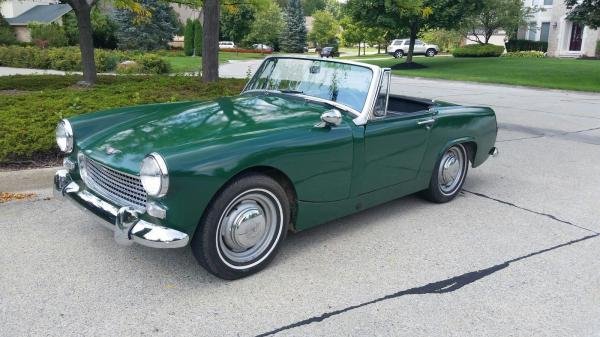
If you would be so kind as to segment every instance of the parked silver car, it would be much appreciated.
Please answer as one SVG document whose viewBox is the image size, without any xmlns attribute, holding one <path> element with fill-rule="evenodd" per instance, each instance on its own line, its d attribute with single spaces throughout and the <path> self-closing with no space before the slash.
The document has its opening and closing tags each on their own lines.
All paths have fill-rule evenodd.
<svg viewBox="0 0 600 337">
<path fill-rule="evenodd" d="M 387 48 L 387 53 L 397 58 L 401 58 L 408 53 L 410 43 L 410 39 L 394 39 L 391 43 Z M 415 43 L 413 54 L 417 55 L 420 54 L 430 57 L 432 57 L 438 54 L 440 49 L 437 45 L 427 44 L 422 41 L 417 39 Z"/>
</svg>

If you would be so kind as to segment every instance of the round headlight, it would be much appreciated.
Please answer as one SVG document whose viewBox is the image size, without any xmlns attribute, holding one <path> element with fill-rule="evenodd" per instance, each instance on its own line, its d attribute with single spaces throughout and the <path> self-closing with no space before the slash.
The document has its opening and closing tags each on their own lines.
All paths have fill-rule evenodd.
<svg viewBox="0 0 600 337">
<path fill-rule="evenodd" d="M 158 153 L 151 153 L 143 159 L 140 171 L 140 177 L 142 185 L 148 195 L 155 197 L 163 197 L 167 192 L 169 179 L 166 164 L 163 158 Z"/>
<path fill-rule="evenodd" d="M 56 141 L 59 148 L 62 152 L 67 153 L 72 152 L 73 148 L 73 133 L 71 125 L 65 118 L 58 123 L 56 130 Z"/>
</svg>

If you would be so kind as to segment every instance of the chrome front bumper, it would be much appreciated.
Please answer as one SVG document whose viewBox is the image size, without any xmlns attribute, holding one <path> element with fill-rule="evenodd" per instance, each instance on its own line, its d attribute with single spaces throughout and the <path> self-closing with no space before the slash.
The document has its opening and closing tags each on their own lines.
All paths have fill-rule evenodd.
<svg viewBox="0 0 600 337">
<path fill-rule="evenodd" d="M 146 210 L 141 210 L 130 207 L 120 207 L 112 204 L 96 196 L 88 191 L 72 180 L 67 170 L 63 169 L 57 171 L 54 177 L 54 186 L 53 190 L 55 198 L 63 200 L 67 199 L 73 202 L 79 207 L 97 216 L 104 226 L 114 231 L 114 236 L 117 243 L 125 245 L 130 245 L 134 242 L 146 246 L 156 248 L 178 248 L 186 246 L 189 241 L 189 236 L 182 232 L 169 228 L 151 223 L 139 218 Z"/>
</svg>

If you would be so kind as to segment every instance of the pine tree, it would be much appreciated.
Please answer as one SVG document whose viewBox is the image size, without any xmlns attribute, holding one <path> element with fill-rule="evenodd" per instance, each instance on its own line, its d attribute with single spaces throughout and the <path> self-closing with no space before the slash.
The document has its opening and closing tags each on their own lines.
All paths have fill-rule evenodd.
<svg viewBox="0 0 600 337">
<path fill-rule="evenodd" d="M 196 20 L 194 26 L 194 52 L 196 56 L 202 56 L 202 44 L 203 32 L 203 28 L 199 20 Z"/>
<path fill-rule="evenodd" d="M 195 22 L 190 19 L 188 19 L 186 23 L 184 34 L 184 52 L 186 56 L 192 56 L 194 53 L 194 23 Z"/>
<path fill-rule="evenodd" d="M 298 53 L 302 53 L 306 44 L 307 33 L 304 14 L 300 0 L 290 0 L 283 14 L 284 22 L 284 28 L 282 32 L 280 40 L 281 49 L 285 52 Z"/>
<path fill-rule="evenodd" d="M 128 50 L 138 50 L 147 51 L 168 48 L 168 43 L 171 41 L 177 30 L 177 15 L 167 2 L 156 0 L 140 0 L 140 4 L 144 6 L 152 15 L 140 23 L 136 13 L 131 10 L 127 10 L 116 9 L 114 15 L 114 20 L 117 25 L 116 35 L 118 39 L 118 48 Z"/>
</svg>

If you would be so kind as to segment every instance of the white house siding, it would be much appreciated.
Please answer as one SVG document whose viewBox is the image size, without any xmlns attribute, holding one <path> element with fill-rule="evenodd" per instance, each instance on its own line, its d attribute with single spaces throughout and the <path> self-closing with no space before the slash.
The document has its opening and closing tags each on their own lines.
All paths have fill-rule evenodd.
<svg viewBox="0 0 600 337">
<path fill-rule="evenodd" d="M 492 35 L 488 43 L 500 46 L 505 47 L 506 38 L 506 34 L 505 31 L 499 31 Z M 473 35 L 469 35 L 467 39 L 463 39 L 465 45 L 477 44 L 478 43 L 475 36 Z M 485 39 L 483 35 L 478 35 L 478 38 L 482 41 L 486 40 Z"/>
<path fill-rule="evenodd" d="M 543 28 L 544 26 L 547 32 L 551 31 L 552 21 L 552 15 L 554 3 L 561 1 L 559 0 L 524 0 L 524 6 L 532 8 L 537 8 L 538 10 L 528 21 L 529 25 L 525 27 L 521 27 L 518 32 L 518 38 L 536 41 L 548 41 L 549 37 L 549 34 L 543 34 Z"/>
<path fill-rule="evenodd" d="M 11 18 L 16 17 L 28 10 L 38 5 L 56 4 L 59 2 L 56 0 L 6 0 L 0 2 L 0 11 L 5 18 Z"/>
<path fill-rule="evenodd" d="M 546 40 L 542 33 L 544 25 L 547 30 L 548 55 L 555 57 L 563 57 L 600 56 L 600 55 L 595 55 L 597 42 L 600 38 L 600 32 L 597 30 L 593 30 L 588 27 L 584 27 L 583 32 L 581 50 L 570 50 L 570 40 L 573 27 L 573 23 L 566 19 L 568 12 L 563 0 L 524 0 L 524 6 L 540 8 L 541 10 L 535 13 L 531 18 L 529 27 L 522 27 L 518 33 L 518 38 L 537 41 Z"/>
</svg>

